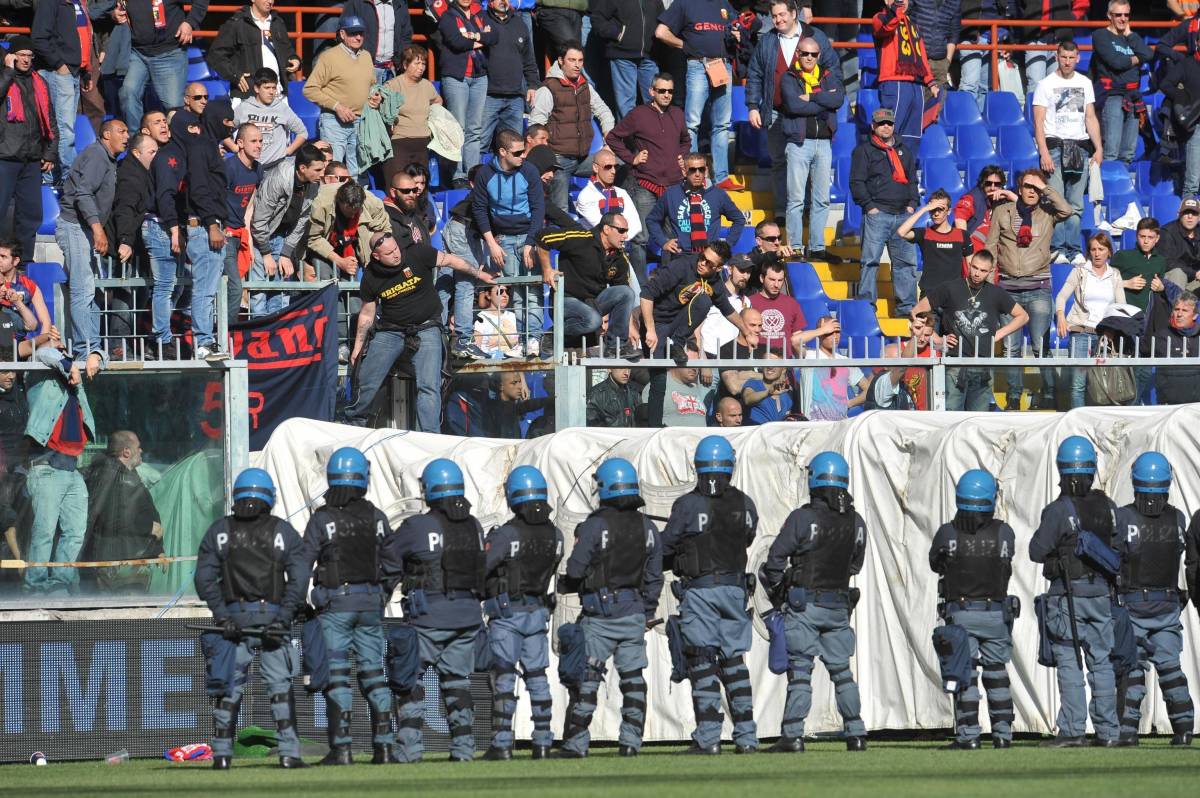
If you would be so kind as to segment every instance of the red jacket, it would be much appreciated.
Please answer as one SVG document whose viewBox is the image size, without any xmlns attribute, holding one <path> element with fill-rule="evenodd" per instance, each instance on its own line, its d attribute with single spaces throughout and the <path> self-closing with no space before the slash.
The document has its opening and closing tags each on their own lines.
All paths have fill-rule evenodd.
<svg viewBox="0 0 1200 798">
<path fill-rule="evenodd" d="M 873 19 L 873 35 L 877 45 L 879 70 L 878 81 L 907 81 L 931 85 L 935 82 L 927 58 L 924 45 L 914 22 L 894 5 L 876 14 Z"/>
</svg>

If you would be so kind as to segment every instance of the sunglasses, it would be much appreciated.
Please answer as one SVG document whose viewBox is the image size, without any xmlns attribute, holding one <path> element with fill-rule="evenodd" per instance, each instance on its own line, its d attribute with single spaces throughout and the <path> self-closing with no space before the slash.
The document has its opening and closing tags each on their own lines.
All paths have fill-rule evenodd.
<svg viewBox="0 0 1200 798">
<path fill-rule="evenodd" d="M 343 183 L 350 179 L 350 175 L 326 175 L 325 177 L 326 181 Z"/>
<path fill-rule="evenodd" d="M 202 100 L 207 100 L 210 98 L 206 93 L 201 95 L 189 95 L 188 99 L 195 101 Z"/>
<path fill-rule="evenodd" d="M 984 181 L 984 186 L 989 187 L 1002 187 L 1004 182 L 996 180 Z"/>
<path fill-rule="evenodd" d="M 1108 16 L 1115 18 L 1128 18 L 1132 15 L 1127 12 L 1123 13 L 1119 12 L 1111 12 Z"/>
<path fill-rule="evenodd" d="M 701 166 L 699 167 L 688 167 L 686 171 L 690 174 L 697 173 L 707 173 L 707 166 Z"/>
<path fill-rule="evenodd" d="M 888 126 L 894 126 L 895 123 L 893 121 L 885 120 L 879 121 L 874 123 L 875 127 Z"/>
<path fill-rule="evenodd" d="M 815 58 L 820 55 L 819 50 L 818 52 L 806 51 L 800 51 L 799 55 L 802 57 L 810 57 Z"/>
<path fill-rule="evenodd" d="M 781 235 L 776 235 L 774 236 L 759 236 L 764 241 L 772 243 L 777 243 L 781 241 Z"/>
<path fill-rule="evenodd" d="M 699 259 L 698 265 L 706 266 L 714 270 L 720 269 L 722 264 L 718 261 L 714 261 L 703 255 Z"/>
<path fill-rule="evenodd" d="M 618 166 L 614 163 L 612 164 L 598 164 L 597 168 L 604 171 L 615 170 Z"/>
<path fill-rule="evenodd" d="M 377 249 L 383 245 L 387 240 L 395 240 L 395 236 L 391 233 L 382 233 L 376 240 L 372 248 Z"/>
<path fill-rule="evenodd" d="M 621 234 L 628 234 L 628 227 L 621 227 L 614 225 L 608 225 L 609 228 Z"/>
<path fill-rule="evenodd" d="M 655 93 L 662 94 L 674 94 L 674 88 L 662 88 L 660 89 L 652 89 Z"/>
<path fill-rule="evenodd" d="M 398 193 L 404 195 L 409 195 L 421 193 L 419 187 L 413 187 L 411 188 L 399 188 L 393 189 Z"/>
<path fill-rule="evenodd" d="M 526 152 L 525 148 L 520 150 L 514 150 L 509 152 L 510 157 L 518 158 L 526 156 Z"/>
</svg>

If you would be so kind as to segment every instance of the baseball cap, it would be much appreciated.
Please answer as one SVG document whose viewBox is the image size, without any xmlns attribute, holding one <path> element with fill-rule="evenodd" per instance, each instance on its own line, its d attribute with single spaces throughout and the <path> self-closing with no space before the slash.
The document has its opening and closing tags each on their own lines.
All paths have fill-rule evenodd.
<svg viewBox="0 0 1200 798">
<path fill-rule="evenodd" d="M 365 32 L 365 24 L 360 16 L 354 15 L 342 15 L 339 20 L 339 30 L 354 33 Z"/>
<path fill-rule="evenodd" d="M 1186 212 L 1200 213 L 1200 200 L 1194 197 L 1190 197 L 1182 201 L 1179 210 L 1179 214 Z"/>
<path fill-rule="evenodd" d="M 895 114 L 891 109 L 885 108 L 877 108 L 872 115 L 872 123 L 873 125 L 883 121 L 895 122 Z"/>
<path fill-rule="evenodd" d="M 744 273 L 751 273 L 754 269 L 754 265 L 752 257 L 747 253 L 734 254 L 727 263 L 728 266 Z"/>
</svg>

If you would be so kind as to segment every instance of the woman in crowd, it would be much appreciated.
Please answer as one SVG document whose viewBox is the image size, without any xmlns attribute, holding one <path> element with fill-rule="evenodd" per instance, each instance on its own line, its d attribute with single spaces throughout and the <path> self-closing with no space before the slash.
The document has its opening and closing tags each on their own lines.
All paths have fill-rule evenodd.
<svg viewBox="0 0 1200 798">
<path fill-rule="evenodd" d="M 1069 335 L 1069 354 L 1072 358 L 1093 356 L 1097 343 L 1096 325 L 1107 315 L 1110 305 L 1125 302 L 1124 289 L 1120 273 L 1108 264 L 1115 248 L 1107 233 L 1097 232 L 1088 240 L 1088 262 L 1074 268 L 1056 297 L 1057 332 L 1061 339 Z M 1071 377 L 1071 408 L 1084 407 L 1087 381 L 1087 369 L 1073 369 Z M 1074 304 L 1070 311 L 1066 312 L 1066 304 L 1073 296 Z"/>
<path fill-rule="evenodd" d="M 429 107 L 433 104 L 442 104 L 442 100 L 433 84 L 425 76 L 427 69 L 428 57 L 426 49 L 419 45 L 411 45 L 404 49 L 400 59 L 402 72 L 386 83 L 384 87 L 403 94 L 404 100 L 391 132 L 394 156 L 384 164 L 385 185 L 390 185 L 392 176 L 414 163 L 427 163 L 429 156 L 427 148 L 431 138 L 429 123 Z"/>
</svg>

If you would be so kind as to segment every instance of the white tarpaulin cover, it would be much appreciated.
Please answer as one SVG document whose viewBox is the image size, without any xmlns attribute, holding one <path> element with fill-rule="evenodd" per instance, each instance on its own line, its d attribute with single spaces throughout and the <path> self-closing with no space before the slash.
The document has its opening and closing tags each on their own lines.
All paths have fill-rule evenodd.
<svg viewBox="0 0 1200 798">
<path fill-rule="evenodd" d="M 1009 669 L 1018 731 L 1053 733 L 1058 697 L 1054 670 L 1037 665 L 1033 597 L 1047 587 L 1040 566 L 1029 561 L 1026 547 L 1044 506 L 1057 496 L 1054 449 L 1067 434 L 1088 435 L 1099 451 L 1099 484 L 1120 506 L 1133 500 L 1128 471 L 1137 455 L 1152 448 L 1165 454 L 1176 471 L 1170 500 L 1189 516 L 1199 508 L 1200 407 L 1084 409 L 1065 414 L 871 413 L 840 423 L 782 423 L 725 431 L 738 452 L 734 483 L 756 501 L 761 520 L 749 561 L 756 572 L 787 514 L 807 500 L 805 464 L 822 449 L 841 452 L 851 465 L 851 493 L 870 530 L 865 565 L 855 582 L 863 596 L 852 619 L 859 643 L 853 669 L 861 691 L 863 718 L 869 729 L 924 729 L 953 727 L 951 699 L 941 691 L 930 637 L 936 622 L 937 579 L 928 566 L 928 551 L 935 529 L 954 514 L 954 481 L 968 468 L 983 467 L 996 475 L 1000 487 L 996 514 L 1015 529 L 1018 544 L 1010 592 L 1020 597 L 1024 611 L 1014 628 L 1015 654 Z M 690 489 L 693 476 L 690 461 L 695 444 L 713 429 L 620 430 L 574 429 L 530 441 L 469 439 L 294 420 L 281 425 L 254 462 L 272 473 L 280 490 L 276 513 L 287 516 L 302 533 L 309 506 L 324 490 L 324 463 L 335 448 L 349 444 L 363 449 L 372 464 L 370 497 L 397 526 L 404 516 L 423 511 L 418 476 L 429 459 L 448 456 L 461 466 L 475 512 L 487 530 L 510 517 L 503 499 L 503 481 L 514 465 L 533 464 L 545 473 L 569 554 L 574 528 L 593 508 L 591 472 L 607 456 L 627 457 L 638 469 L 648 513 L 666 517 L 673 499 Z M 647 740 L 684 740 L 694 726 L 689 686 L 671 684 L 666 639 L 660 626 L 649 634 Z M 756 616 L 754 647 L 748 656 L 760 736 L 779 734 L 786 680 L 767 671 L 765 629 Z M 818 665 L 813 676 L 814 701 L 807 728 L 811 733 L 841 729 L 827 673 Z M 611 666 L 591 730 L 597 739 L 616 740 L 621 700 Z M 1185 612 L 1184 668 L 1194 695 L 1200 687 L 1200 626 L 1191 606 Z M 1157 680 L 1151 673 L 1142 731 L 1170 729 Z M 516 720 L 519 737 L 531 733 L 528 702 L 523 690 Z M 553 677 L 555 728 L 560 728 L 568 698 Z M 554 625 L 573 619 L 578 607 L 560 601 Z M 660 617 L 676 610 L 667 582 L 660 605 Z M 760 589 L 753 602 L 759 613 L 769 607 Z"/>
</svg>

